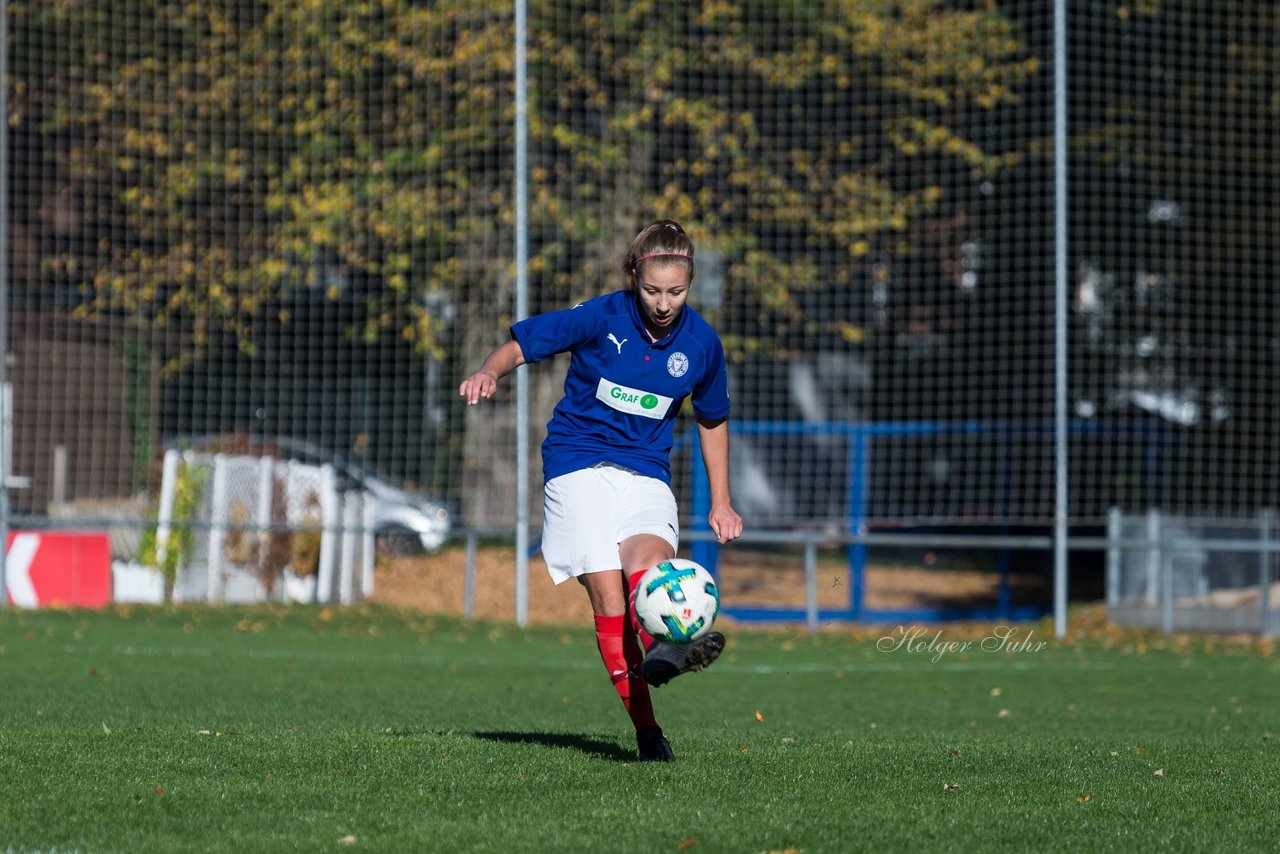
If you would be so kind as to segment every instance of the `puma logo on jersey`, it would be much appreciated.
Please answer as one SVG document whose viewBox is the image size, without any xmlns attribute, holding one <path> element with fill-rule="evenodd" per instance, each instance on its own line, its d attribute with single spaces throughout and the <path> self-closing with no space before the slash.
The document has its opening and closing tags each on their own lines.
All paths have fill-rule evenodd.
<svg viewBox="0 0 1280 854">
<path fill-rule="evenodd" d="M 607 337 L 609 341 L 615 345 L 620 355 L 622 347 L 629 339 L 623 339 L 620 341 L 615 337 L 613 333 L 609 333 Z"/>
</svg>

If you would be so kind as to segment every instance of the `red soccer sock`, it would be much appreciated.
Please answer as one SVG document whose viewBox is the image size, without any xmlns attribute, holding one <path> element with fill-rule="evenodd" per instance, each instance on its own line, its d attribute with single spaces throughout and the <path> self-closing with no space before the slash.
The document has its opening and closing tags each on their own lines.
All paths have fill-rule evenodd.
<svg viewBox="0 0 1280 854">
<path fill-rule="evenodd" d="M 628 579 L 627 610 L 628 621 L 635 633 L 639 635 L 642 650 L 647 650 L 652 644 L 654 639 L 641 625 L 635 613 L 634 605 L 636 590 L 643 571 L 632 574 Z"/>
<path fill-rule="evenodd" d="M 631 673 L 632 667 L 639 664 L 642 656 L 631 633 L 626 630 L 626 618 L 622 615 L 610 616 L 596 615 L 594 619 L 598 649 L 615 689 L 620 697 L 637 731 L 656 725 L 648 686 L 637 672 Z"/>
</svg>

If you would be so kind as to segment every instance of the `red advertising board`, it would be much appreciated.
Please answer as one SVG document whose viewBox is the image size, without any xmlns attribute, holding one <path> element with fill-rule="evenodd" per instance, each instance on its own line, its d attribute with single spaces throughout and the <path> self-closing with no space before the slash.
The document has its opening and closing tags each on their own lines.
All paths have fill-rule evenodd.
<svg viewBox="0 0 1280 854">
<path fill-rule="evenodd" d="M 14 531 L 9 534 L 5 565 L 6 596 L 13 606 L 32 608 L 46 606 L 103 607 L 110 602 L 112 591 L 109 541 L 105 532 Z"/>
</svg>

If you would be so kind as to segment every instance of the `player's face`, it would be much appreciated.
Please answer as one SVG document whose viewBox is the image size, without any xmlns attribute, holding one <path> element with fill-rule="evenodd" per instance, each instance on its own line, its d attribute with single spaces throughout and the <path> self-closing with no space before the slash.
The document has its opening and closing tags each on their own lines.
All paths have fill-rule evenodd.
<svg viewBox="0 0 1280 854">
<path fill-rule="evenodd" d="M 648 331 L 656 338 L 660 338 L 669 333 L 685 304 L 690 287 L 688 272 L 683 264 L 650 264 L 643 266 L 637 277 L 637 291 Z"/>
</svg>

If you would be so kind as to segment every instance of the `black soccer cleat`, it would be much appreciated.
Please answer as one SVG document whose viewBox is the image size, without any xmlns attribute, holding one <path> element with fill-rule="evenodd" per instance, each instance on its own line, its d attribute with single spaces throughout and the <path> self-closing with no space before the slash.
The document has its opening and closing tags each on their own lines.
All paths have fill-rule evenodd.
<svg viewBox="0 0 1280 854">
<path fill-rule="evenodd" d="M 638 761 L 670 762 L 674 760 L 674 754 L 660 727 L 655 726 L 637 731 Z"/>
<path fill-rule="evenodd" d="M 645 682 L 654 687 L 660 687 L 680 674 L 702 670 L 716 660 L 724 649 L 726 641 L 724 634 L 714 631 L 688 644 L 674 644 L 657 639 L 649 648 L 640 666 L 640 673 Z"/>
</svg>

